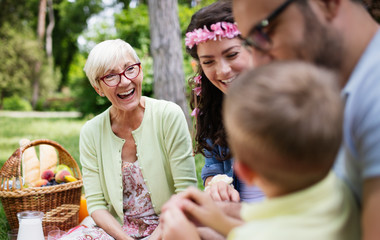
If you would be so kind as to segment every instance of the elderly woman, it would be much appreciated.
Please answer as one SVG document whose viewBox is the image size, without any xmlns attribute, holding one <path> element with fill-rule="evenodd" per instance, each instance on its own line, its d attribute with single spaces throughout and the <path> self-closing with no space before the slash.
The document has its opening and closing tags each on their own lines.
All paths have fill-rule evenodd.
<svg viewBox="0 0 380 240">
<path fill-rule="evenodd" d="M 161 206 L 169 199 L 171 195 L 182 191 L 191 185 L 196 185 L 195 163 L 192 153 L 192 144 L 184 114 L 178 105 L 164 100 L 157 100 L 142 96 L 142 89 L 143 73 L 140 61 L 134 49 L 127 43 L 118 39 L 101 42 L 92 49 L 85 65 L 84 70 L 91 84 L 99 95 L 108 99 L 113 104 L 109 108 L 85 124 L 81 130 L 80 139 L 80 160 L 82 165 L 84 184 L 87 202 L 88 210 L 95 223 L 115 239 L 141 239 L 149 237 L 155 239 L 160 237 L 158 224 Z"/>
</svg>

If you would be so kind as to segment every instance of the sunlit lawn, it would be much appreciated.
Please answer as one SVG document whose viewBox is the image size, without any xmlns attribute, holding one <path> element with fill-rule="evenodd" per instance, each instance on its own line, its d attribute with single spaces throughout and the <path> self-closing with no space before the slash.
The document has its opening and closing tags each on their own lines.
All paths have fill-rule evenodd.
<svg viewBox="0 0 380 240">
<path fill-rule="evenodd" d="M 0 168 L 4 163 L 19 146 L 19 140 L 22 138 L 27 138 L 32 140 L 39 139 L 48 139 L 56 141 L 64 147 L 73 157 L 77 161 L 79 166 L 79 133 L 80 129 L 86 120 L 78 119 L 52 119 L 30 118 L 16 118 L 0 117 Z M 7 239 L 7 232 L 9 227 L 1 204 L 0 206 L 0 240 Z M 203 157 L 197 154 L 196 159 L 196 166 L 199 181 L 201 169 L 204 163 Z M 198 185 L 201 189 L 201 180 Z"/>
</svg>

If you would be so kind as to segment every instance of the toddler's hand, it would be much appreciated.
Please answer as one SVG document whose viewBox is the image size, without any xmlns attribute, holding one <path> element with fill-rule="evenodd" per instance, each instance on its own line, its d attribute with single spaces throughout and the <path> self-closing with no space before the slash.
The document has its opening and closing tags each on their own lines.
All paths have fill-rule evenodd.
<svg viewBox="0 0 380 240">
<path fill-rule="evenodd" d="M 215 201 L 229 201 L 238 202 L 240 201 L 240 197 L 238 191 L 234 189 L 231 185 L 225 182 L 221 181 L 219 182 L 214 183 L 210 186 L 206 187 L 205 192 L 209 194 L 211 198 Z"/>
</svg>

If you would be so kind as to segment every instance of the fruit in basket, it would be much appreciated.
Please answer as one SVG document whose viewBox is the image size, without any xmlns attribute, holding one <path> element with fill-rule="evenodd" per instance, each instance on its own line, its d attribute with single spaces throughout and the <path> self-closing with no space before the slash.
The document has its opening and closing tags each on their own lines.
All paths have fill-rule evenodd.
<svg viewBox="0 0 380 240">
<path fill-rule="evenodd" d="M 70 167 L 64 164 L 61 164 L 57 166 L 54 172 L 57 174 L 58 172 L 62 170 L 66 170 L 69 171 L 70 175 L 74 176 L 72 175 L 74 175 Z"/>
<path fill-rule="evenodd" d="M 53 171 L 49 169 L 45 170 L 44 170 L 41 175 L 41 179 L 45 179 L 49 181 L 53 179 L 54 179 L 55 175 Z"/>
<path fill-rule="evenodd" d="M 59 183 L 65 182 L 65 176 L 70 175 L 72 174 L 67 170 L 63 169 L 65 170 L 61 170 L 56 173 L 55 178 L 56 182 Z"/>
<path fill-rule="evenodd" d="M 41 187 L 47 184 L 48 182 L 48 180 L 44 179 L 39 179 L 41 180 L 37 180 L 34 185 L 36 187 Z"/>
<path fill-rule="evenodd" d="M 69 175 L 68 175 L 64 176 L 65 183 L 66 182 L 73 182 L 78 180 L 73 176 Z"/>
<path fill-rule="evenodd" d="M 50 181 L 45 185 L 43 186 L 52 186 L 60 184 L 56 182 L 55 179 L 53 179 Z"/>
</svg>

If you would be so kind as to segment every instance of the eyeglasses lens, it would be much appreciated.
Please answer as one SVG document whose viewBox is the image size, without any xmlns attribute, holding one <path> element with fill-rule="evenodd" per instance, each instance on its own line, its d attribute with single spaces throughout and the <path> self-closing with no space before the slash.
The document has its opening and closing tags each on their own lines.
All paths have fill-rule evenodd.
<svg viewBox="0 0 380 240">
<path fill-rule="evenodd" d="M 136 65 L 132 65 L 126 68 L 123 73 L 119 74 L 111 74 L 104 77 L 103 79 L 106 84 L 111 87 L 118 85 L 121 80 L 121 75 L 123 75 L 127 78 L 131 80 L 135 78 L 139 75 L 140 70 L 140 66 L 137 64 Z"/>
<path fill-rule="evenodd" d="M 249 38 L 252 43 L 253 46 L 263 51 L 267 51 L 270 50 L 271 46 L 272 46 L 271 41 L 267 34 L 262 31 L 262 29 L 258 29 L 254 31 Z"/>
<path fill-rule="evenodd" d="M 125 68 L 124 74 L 127 78 L 132 79 L 136 77 L 139 73 L 140 69 L 138 65 L 133 65 L 131 66 L 126 69 Z"/>
</svg>

